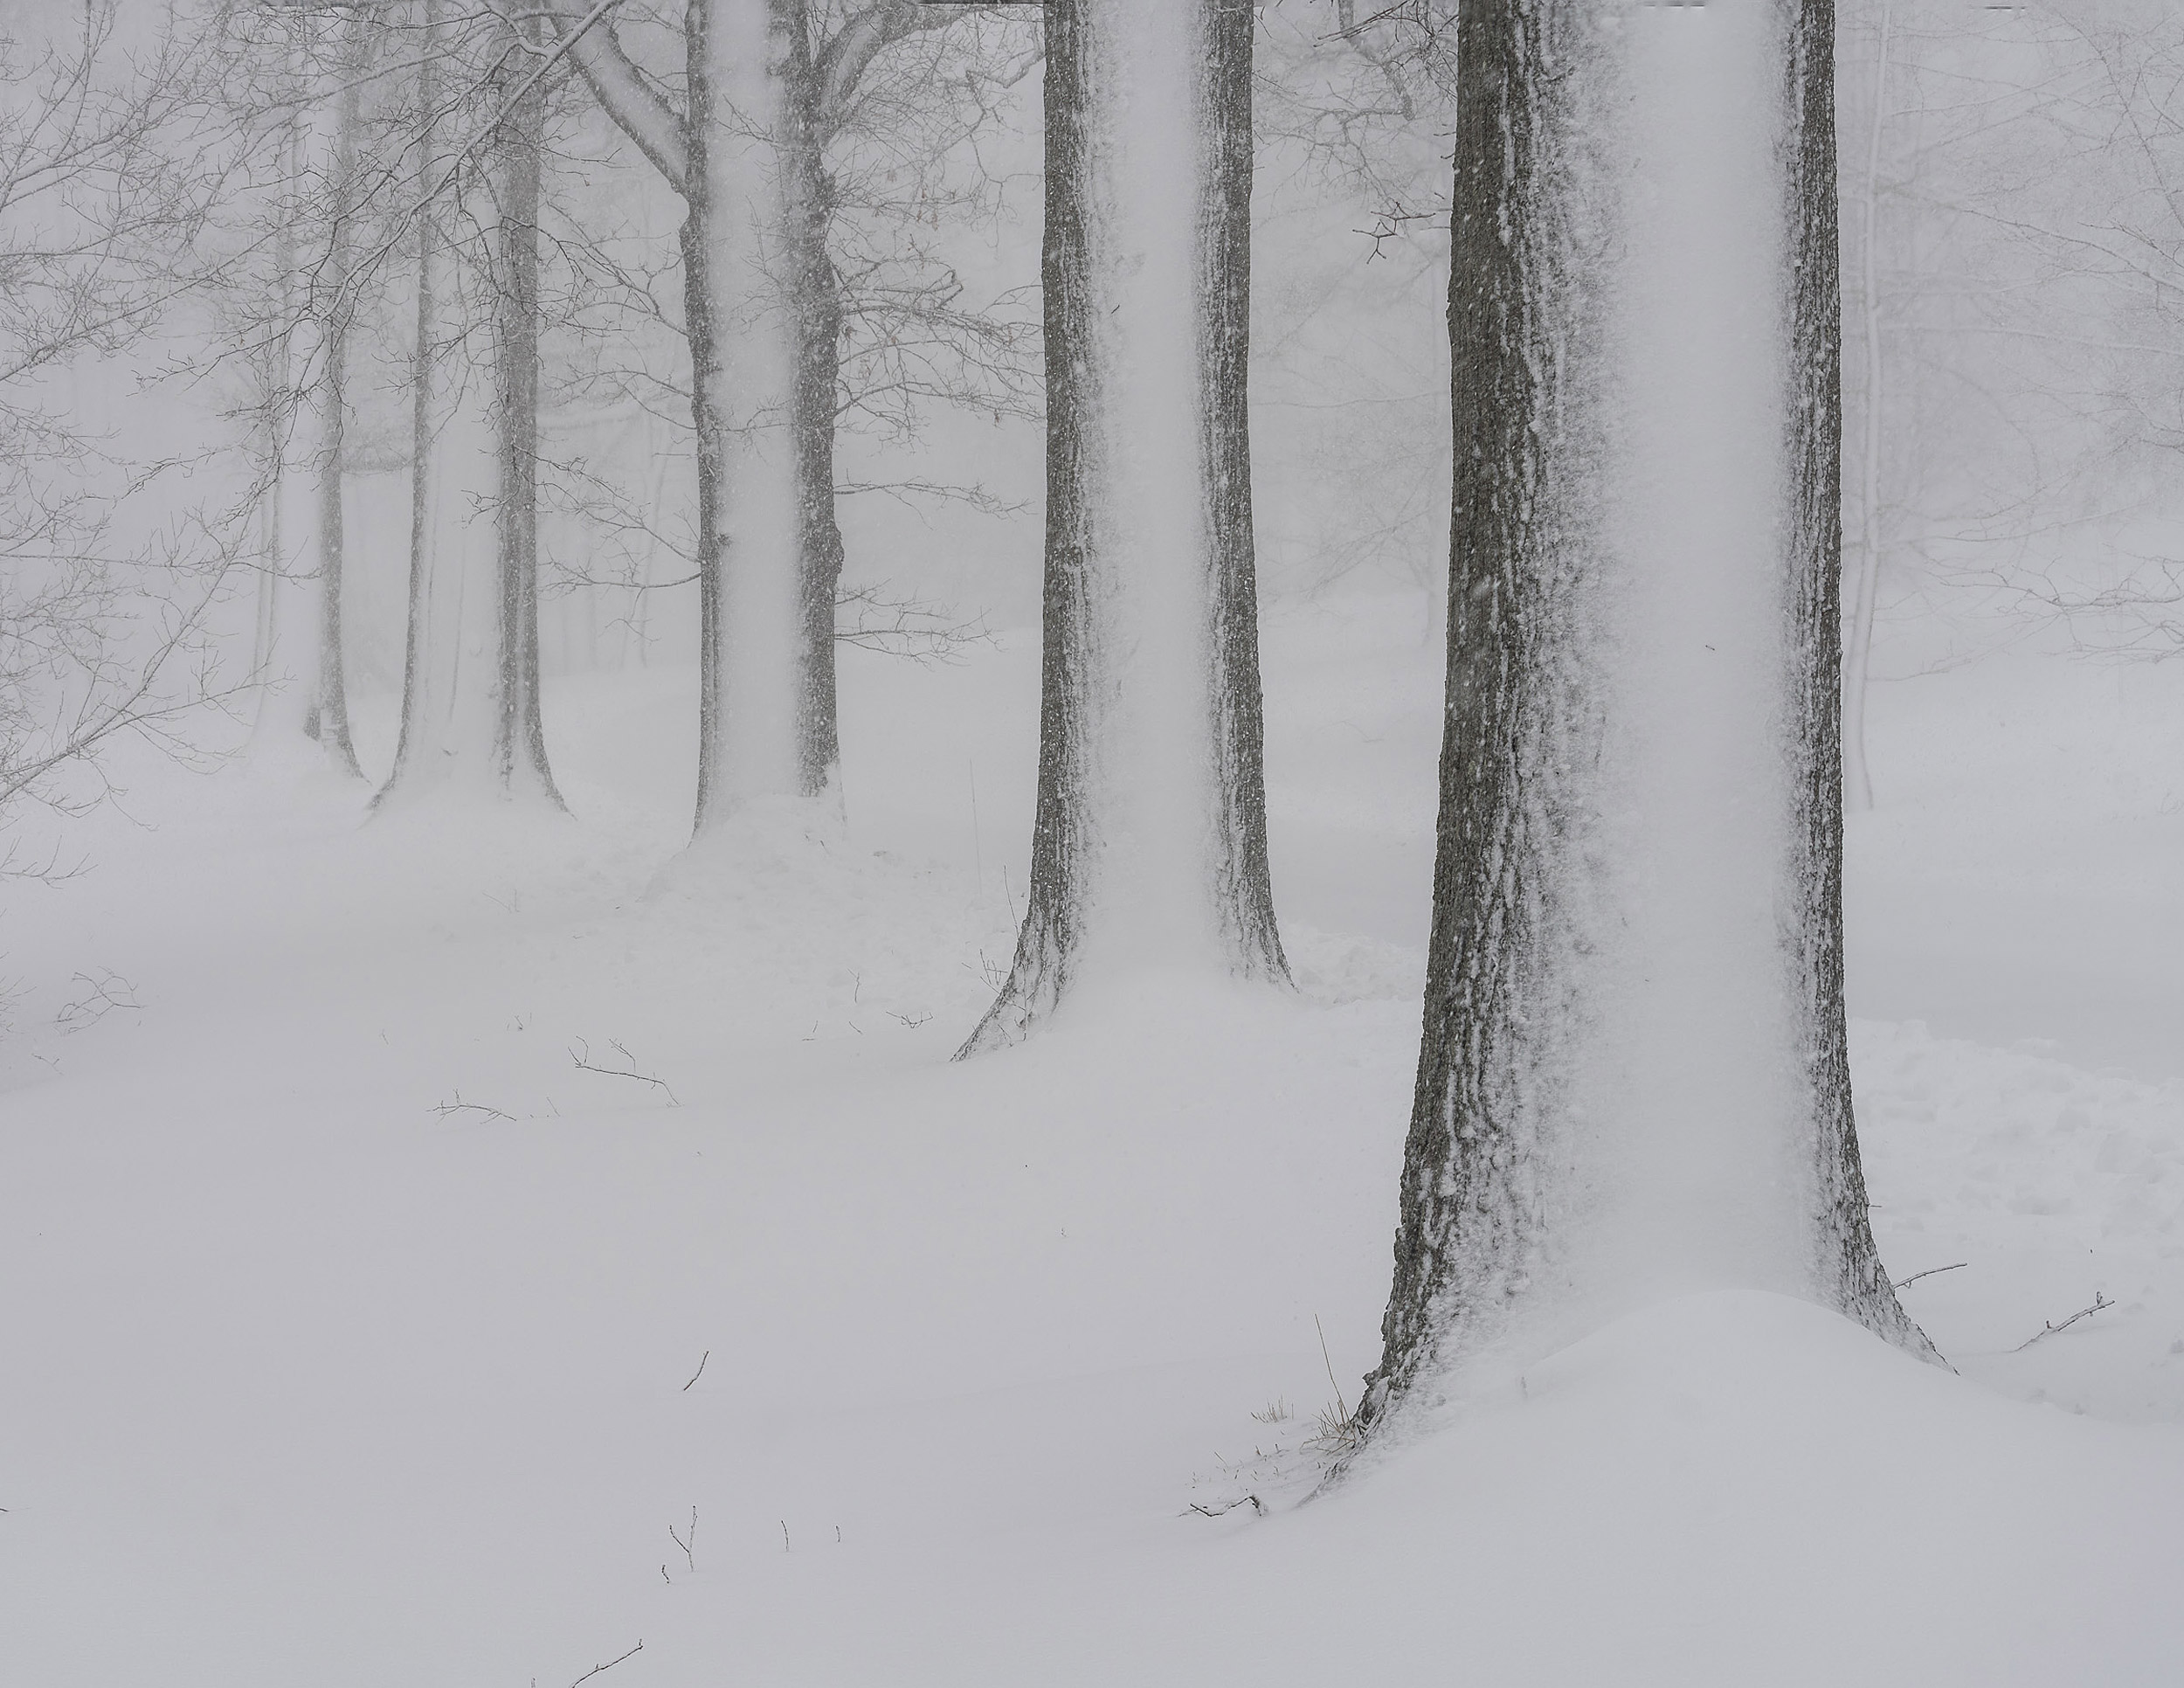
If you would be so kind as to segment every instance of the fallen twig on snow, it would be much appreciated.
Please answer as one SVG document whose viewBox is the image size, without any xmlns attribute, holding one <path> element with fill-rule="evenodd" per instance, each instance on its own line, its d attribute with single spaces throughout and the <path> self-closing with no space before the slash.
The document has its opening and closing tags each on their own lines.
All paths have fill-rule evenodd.
<svg viewBox="0 0 2184 1688">
<path fill-rule="evenodd" d="M 431 1111 L 444 1117 L 465 1111 L 477 1111 L 492 1117 L 513 1122 L 515 1117 L 502 1110 L 487 1105 L 464 1102 L 458 1090 L 453 1093 L 453 1100 L 435 1105 Z"/>
<path fill-rule="evenodd" d="M 1924 1277 L 1961 1269 L 1966 1266 L 1969 1263 L 1956 1263 L 1950 1265 L 1931 1269 L 1914 1274 L 1903 1280 L 1895 1283 L 1891 1288 L 1900 1290 Z"/>
<path fill-rule="evenodd" d="M 625 1069 L 615 1069 L 597 1065 L 590 1061 L 588 1043 L 579 1039 L 577 1047 L 569 1050 L 577 1069 L 606 1076 L 630 1079 L 659 1088 L 667 1095 L 672 1105 L 679 1105 L 679 1100 L 665 1080 L 657 1076 L 637 1070 L 635 1059 L 619 1040 L 610 1040 L 610 1046 L 630 1065 Z"/>
<path fill-rule="evenodd" d="M 2043 1329 L 2019 1345 L 2013 1352 L 2022 1352 L 2046 1336 L 2061 1332 L 2081 1319 L 2116 1304 L 2113 1301 L 2105 1297 L 2104 1293 L 2097 1291 L 2096 1302 L 2075 1313 L 2059 1324 L 2043 1323 Z"/>
<path fill-rule="evenodd" d="M 578 1688 L 582 1683 L 625 1660 L 642 1650 L 641 1639 L 630 1650 L 614 1659 L 597 1664 L 570 1685 L 569 1688 Z"/>
<path fill-rule="evenodd" d="M 702 1375 L 709 1355 L 709 1348 L 702 1354 L 699 1366 L 694 1373 L 692 1378 L 682 1387 L 682 1392 L 688 1392 L 695 1384 Z"/>
<path fill-rule="evenodd" d="M 697 1525 L 697 1509 L 694 1503 L 688 1538 L 677 1533 L 672 1525 L 668 1526 L 671 1538 L 681 1550 L 684 1552 L 689 1570 L 695 1572 L 694 1546 Z"/>
<path fill-rule="evenodd" d="M 1255 1494 L 1248 1494 L 1239 1499 L 1218 1507 L 1210 1507 L 1196 1503 L 1189 1503 L 1187 1508 L 1189 1512 L 1208 1518 L 1219 1518 L 1246 1505 L 1250 1505 L 1256 1515 L 1265 1516 L 1267 1509 Z"/>
</svg>

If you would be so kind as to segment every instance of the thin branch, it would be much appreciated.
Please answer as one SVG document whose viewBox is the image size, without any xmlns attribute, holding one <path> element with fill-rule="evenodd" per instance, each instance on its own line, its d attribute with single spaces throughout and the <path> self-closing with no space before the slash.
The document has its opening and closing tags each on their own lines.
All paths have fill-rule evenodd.
<svg viewBox="0 0 2184 1688">
<path fill-rule="evenodd" d="M 2044 1338 L 2066 1329 L 2080 1320 L 2115 1304 L 2098 1290 L 2095 1303 L 2072 1315 L 2059 1324 L 2043 1323 L 2043 1328 L 2016 1347 L 2012 1352 L 2021 1352 Z"/>
</svg>

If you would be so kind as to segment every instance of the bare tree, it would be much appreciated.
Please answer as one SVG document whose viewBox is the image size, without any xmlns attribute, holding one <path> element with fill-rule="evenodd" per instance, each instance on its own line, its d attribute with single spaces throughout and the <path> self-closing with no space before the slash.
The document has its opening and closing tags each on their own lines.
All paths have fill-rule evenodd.
<svg viewBox="0 0 2184 1688">
<path fill-rule="evenodd" d="M 27 801 L 71 806 L 99 790 L 75 779 L 115 738 L 135 735 L 187 752 L 186 717 L 224 688 L 213 676 L 203 632 L 222 578 L 238 556 L 232 510 L 186 514 L 149 531 L 135 510 L 179 459 L 146 457 L 114 428 L 87 423 L 79 394 L 128 379 L 118 363 L 207 279 L 215 261 L 198 249 L 238 150 L 207 99 L 218 69 L 201 40 L 169 24 L 132 52 L 122 51 L 114 4 L 96 0 L 64 16 L 13 13 L 0 29 L 0 810 Z M 12 854 L 4 871 L 27 870 Z"/>
<path fill-rule="evenodd" d="M 1090 970 L 1162 951 L 1206 958 L 1240 977 L 1287 981 L 1273 907 L 1265 825 L 1248 403 L 1252 10 L 1235 0 L 1056 0 L 1047 10 L 1047 217 L 1044 250 L 1048 458 L 1040 761 L 1028 903 L 1010 976 L 961 1055 L 1019 1040 Z"/>
<path fill-rule="evenodd" d="M 425 0 L 418 15 L 419 192 L 411 219 L 417 263 L 412 438 L 411 571 L 401 738 L 381 803 L 450 783 L 560 804 L 545 756 L 538 692 L 536 496 L 541 85 L 552 59 L 496 16 L 452 15 L 441 0 Z"/>
<path fill-rule="evenodd" d="M 1460 10 L 1450 312 L 1455 443 L 1446 731 L 1426 1008 L 1382 1355 L 1360 1410 L 1368 1429 L 1496 1349 L 1520 1359 L 1664 1266 L 1806 1293 L 1916 1351 L 1931 1352 L 1897 1305 L 1872 1244 L 1852 1124 L 1842 1013 L 1837 596 L 1840 432 L 1832 33 L 1829 0 L 1785 0 L 1765 14 L 1650 13 L 1607 37 L 1577 0 L 1480 0 Z M 1776 335 L 1780 376 L 1679 356 L 1693 309 L 1739 316 L 1720 330 Z M 1724 467 L 1764 488 L 1731 537 L 1675 475 L 1723 487 Z M 1697 128 L 1689 107 L 1720 111 L 1740 76 L 1744 109 L 1779 108 L 1771 161 L 1733 127 Z M 1687 612 L 1741 618 L 1742 655 L 1711 667 Z M 1732 612 L 1730 584 L 1772 540 L 1773 578 Z M 1651 191 L 1643 221 L 1626 213 L 1633 156 Z M 1709 226 L 1762 243 L 1743 253 L 1691 239 Z M 1733 980 L 1737 1013 L 1718 1013 L 1724 979 Z"/>
<path fill-rule="evenodd" d="M 833 801 L 839 754 L 833 675 L 835 595 L 844 553 L 834 511 L 833 448 L 842 332 L 841 282 L 827 246 L 835 193 L 826 156 L 874 62 L 896 43 L 946 23 L 957 9 L 885 0 L 836 10 L 816 0 L 694 0 L 684 17 L 680 100 L 638 67 L 602 7 L 556 0 L 566 43 L 602 106 L 686 202 L 681 238 L 698 468 L 697 564 L 702 622 L 699 832 L 752 801 Z"/>
</svg>

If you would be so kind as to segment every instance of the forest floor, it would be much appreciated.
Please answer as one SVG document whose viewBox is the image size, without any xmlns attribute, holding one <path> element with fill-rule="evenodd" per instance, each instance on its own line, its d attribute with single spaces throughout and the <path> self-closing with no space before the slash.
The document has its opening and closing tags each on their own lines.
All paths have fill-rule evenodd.
<svg viewBox="0 0 2184 1688">
<path fill-rule="evenodd" d="M 1316 1416 L 1374 1361 L 1416 1041 L 1430 866 L 1439 664 L 1410 599 L 1351 598 L 1273 614 L 1267 632 L 1274 851 L 1296 996 L 1151 979 L 1131 1001 L 1085 1003 L 1026 1048 L 950 1065 L 1009 950 L 1027 847 L 1037 643 L 1019 633 L 958 667 L 921 670 L 853 652 L 845 683 L 849 842 L 684 854 L 692 676 L 650 670 L 555 685 L 548 729 L 572 813 L 366 813 L 362 789 L 262 751 L 209 778 L 154 764 L 116 768 L 127 792 L 71 834 L 90 866 L 62 886 L 10 888 L 0 928 L 0 1681 L 29 1688 L 564 1688 L 603 1664 L 598 1686 L 1306 1684 L 1412 1676 L 1488 1685 L 2175 1684 L 2184 1628 L 2184 675 L 2015 655 L 1880 688 L 1873 736 L 1882 807 L 1854 820 L 1849 884 L 1858 1092 L 1881 1244 L 1911 1308 L 1957 1370 L 1919 1366 L 1825 1312 L 1756 1292 L 1703 1294 L 1649 1307 L 1542 1364 L 1513 1392 L 1314 1500 Z M 384 763 L 385 700 L 365 700 L 361 748 Z"/>
</svg>

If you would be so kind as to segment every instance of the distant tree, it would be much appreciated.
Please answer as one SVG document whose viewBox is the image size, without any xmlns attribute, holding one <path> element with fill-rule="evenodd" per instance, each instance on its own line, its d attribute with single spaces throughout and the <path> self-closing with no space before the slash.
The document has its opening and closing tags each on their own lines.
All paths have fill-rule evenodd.
<svg viewBox="0 0 2184 1688">
<path fill-rule="evenodd" d="M 1053 0 L 1047 9 L 1045 303 L 1047 383 L 1047 488 L 1040 770 L 1028 902 L 1010 975 L 962 1055 L 1019 1040 L 1089 972 L 1124 958 L 1211 958 L 1238 977 L 1287 981 L 1272 900 L 1266 834 L 1248 415 L 1253 9 L 1239 0 Z"/>
<path fill-rule="evenodd" d="M 447 785 L 560 802 L 547 762 L 539 709 L 536 509 L 541 83 L 551 63 L 523 52 L 524 38 L 494 17 L 449 16 L 442 0 L 423 0 L 415 36 L 419 194 L 409 212 L 417 264 L 413 388 L 411 579 L 401 732 L 393 768 L 379 802 Z"/>
<path fill-rule="evenodd" d="M 1731 1273 L 1764 1256 L 1763 1283 L 1806 1293 L 1915 1351 L 1931 1352 L 1898 1307 L 1872 1243 L 1852 1121 L 1842 1007 L 1837 576 L 1840 556 L 1836 204 L 1830 0 L 1778 0 L 1754 59 L 1782 80 L 1745 91 L 1752 107 L 1782 100 L 1773 165 L 1784 249 L 1706 254 L 1704 262 L 1782 277 L 1780 307 L 1747 289 L 1733 307 L 1777 322 L 1781 384 L 1752 401 L 1735 374 L 1688 377 L 1673 356 L 1644 361 L 1650 326 L 1625 316 L 1633 248 L 1688 279 L 1625 195 L 1625 153 L 1665 147 L 1667 188 L 1713 163 L 1619 130 L 1637 85 L 1669 56 L 1743 25 L 1734 16 L 1634 13 L 1628 35 L 1605 37 L 1582 0 L 1476 0 L 1460 8 L 1450 306 L 1455 446 L 1446 722 L 1424 1034 L 1402 1175 L 1393 1284 L 1360 1419 L 1367 1429 L 1482 1352 L 1538 1342 L 1575 1308 L 1611 1304 L 1662 1262 L 1635 1257 L 1626 1234 L 1661 1221 L 1630 1204 L 1669 1197 L 1686 1226 L 1719 1235 Z M 1771 583 L 1735 629 L 1757 651 L 1723 653 L 1692 638 L 1676 511 L 1661 530 L 1645 474 L 1669 453 L 1714 449 L 1707 439 L 1647 440 L 1647 383 L 1697 379 L 1701 404 L 1770 404 L 1778 414 L 1780 512 L 1751 529 L 1776 536 Z M 1699 850 L 1729 871 L 1711 883 L 1675 879 Z M 1748 685 L 1752 703 L 1724 720 L 1713 684 Z M 1662 1246 L 1707 1259 L 1711 1238 L 1676 1235 Z M 1720 549 L 1734 571 L 1759 564 L 1735 543 Z M 1717 1014 L 1723 972 L 1735 981 L 1731 1013 Z M 1695 1137 L 1685 1115 L 1724 1112 Z M 1744 1089 L 1717 1085 L 1714 1073 L 1750 1076 Z M 1724 856 L 1709 830 L 1738 840 Z"/>
<path fill-rule="evenodd" d="M 262 7 L 264 31 L 273 38 L 250 43 L 278 52 L 280 87 L 272 99 L 272 133 L 281 156 L 270 215 L 274 220 L 274 318 L 263 326 L 270 473 L 260 678 L 272 683 L 260 700 L 258 731 L 299 735 L 317 741 L 337 771 L 361 777 L 349 731 L 342 617 L 344 536 L 342 474 L 348 330 L 354 306 L 349 273 L 356 239 L 355 170 L 366 33 L 364 10 L 350 0 L 274 0 Z"/>
<path fill-rule="evenodd" d="M 842 280 L 828 247 L 836 195 L 826 157 L 874 65 L 895 45 L 962 15 L 964 8 L 902 0 L 694 0 L 684 17 L 680 98 L 644 72 L 625 50 L 605 7 L 554 0 L 564 41 L 603 107 L 686 202 L 681 237 L 698 474 L 696 546 L 702 622 L 701 741 L 696 827 L 701 834 L 747 803 L 765 800 L 838 803 L 839 736 L 834 677 L 835 611 L 844 552 L 835 511 L 834 450 L 844 315 Z"/>
<path fill-rule="evenodd" d="M 72 808 L 98 793 L 95 761 L 117 738 L 136 737 L 187 751 L 186 717 L 228 689 L 211 675 L 204 629 L 225 577 L 242 554 L 234 528 L 218 509 L 178 515 L 152 532 L 136 513 L 148 488 L 195 453 L 149 460 L 81 397 L 130 377 L 122 361 L 218 273 L 219 253 L 205 251 L 205 234 L 241 150 L 211 97 L 221 67 L 202 38 L 169 18 L 126 41 L 112 0 L 46 11 L 17 7 L 0 18 L 0 814 L 28 803 Z M 0 849 L 0 875 L 45 870 L 52 857 L 27 858 Z"/>
</svg>

